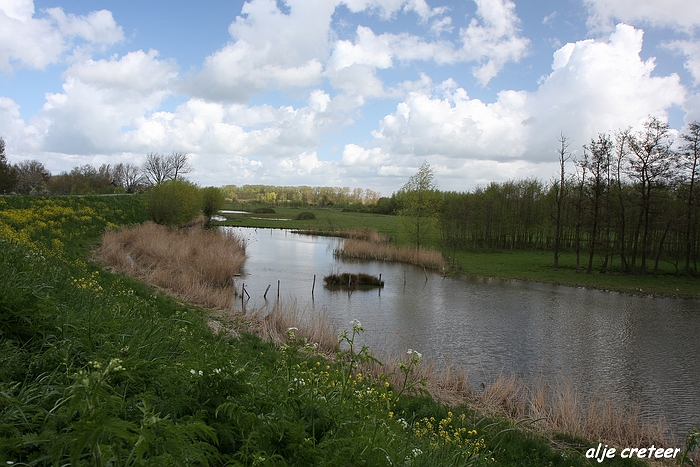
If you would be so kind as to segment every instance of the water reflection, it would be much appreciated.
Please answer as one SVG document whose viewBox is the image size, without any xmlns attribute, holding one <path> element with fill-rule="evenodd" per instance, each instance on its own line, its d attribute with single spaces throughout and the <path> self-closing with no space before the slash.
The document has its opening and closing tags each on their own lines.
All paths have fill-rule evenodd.
<svg viewBox="0 0 700 467">
<path fill-rule="evenodd" d="M 362 340 L 376 352 L 404 352 L 408 348 L 416 349 L 440 363 L 452 362 L 468 369 L 470 382 L 473 387 L 491 382 L 501 373 L 543 378 L 547 381 L 569 380 L 583 395 L 603 394 L 614 400 L 639 403 L 644 414 L 655 418 L 663 414 L 676 433 L 682 434 L 700 423 L 700 340 L 697 336 L 700 325 L 700 300 L 656 299 L 545 284 L 477 279 L 453 279 L 431 274 L 426 282 L 423 269 L 405 265 L 374 262 L 340 261 L 333 258 L 332 253 L 342 240 L 332 238 L 304 236 L 281 230 L 237 229 L 248 241 L 248 258 L 242 280 L 252 298 L 246 306 L 266 306 L 262 296 L 269 284 L 274 290 L 279 279 L 281 300 L 293 298 L 303 307 L 324 313 L 336 322 L 340 330 L 349 328 L 350 319 L 359 319 L 367 330 Z M 352 292 L 325 289 L 322 285 L 322 276 L 336 272 L 381 274 L 385 284 L 384 289 Z M 314 274 L 317 282 L 312 297 Z"/>
</svg>

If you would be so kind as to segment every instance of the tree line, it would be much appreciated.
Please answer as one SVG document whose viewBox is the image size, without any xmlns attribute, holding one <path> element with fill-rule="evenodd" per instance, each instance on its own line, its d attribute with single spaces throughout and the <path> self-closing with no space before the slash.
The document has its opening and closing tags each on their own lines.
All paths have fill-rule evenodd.
<svg viewBox="0 0 700 467">
<path fill-rule="evenodd" d="M 376 204 L 380 198 L 379 193 L 369 189 L 342 187 L 281 186 L 261 185 L 227 185 L 221 188 L 227 198 L 236 202 L 279 206 L 302 207 L 308 206 L 329 207 L 352 208 L 358 210 L 364 210 Z"/>
<path fill-rule="evenodd" d="M 657 274 L 662 261 L 673 265 L 677 273 L 697 277 L 700 252 L 700 194 L 698 188 L 700 169 L 700 123 L 692 122 L 676 139 L 667 124 L 651 116 L 639 131 L 619 130 L 613 134 L 601 133 L 584 146 L 581 157 L 574 159 L 569 149 L 570 142 L 564 134 L 559 137 L 559 172 L 551 184 L 532 179 L 489 184 L 469 192 L 441 192 L 442 203 L 432 216 L 444 246 L 452 250 L 523 249 L 552 250 L 554 257 L 553 265 L 556 270 L 561 251 L 575 252 L 577 271 L 618 272 L 628 274 Z M 574 167 L 569 173 L 566 165 Z"/>
<path fill-rule="evenodd" d="M 27 160 L 14 164 L 9 164 L 5 154 L 5 141 L 0 137 L 0 193 L 5 194 L 57 194 L 62 195 L 83 194 L 130 193 L 143 192 L 148 188 L 169 180 L 179 180 L 184 175 L 192 172 L 193 168 L 189 162 L 187 154 L 179 151 L 174 151 L 168 156 L 153 152 L 147 154 L 146 161 L 141 166 L 131 163 L 103 164 L 98 167 L 87 164 L 75 167 L 70 171 L 54 175 L 38 160 Z"/>
</svg>

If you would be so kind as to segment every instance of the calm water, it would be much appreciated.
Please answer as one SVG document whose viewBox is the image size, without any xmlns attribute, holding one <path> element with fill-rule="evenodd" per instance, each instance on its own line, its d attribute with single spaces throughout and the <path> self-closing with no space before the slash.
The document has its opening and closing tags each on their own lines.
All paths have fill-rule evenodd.
<svg viewBox="0 0 700 467">
<path fill-rule="evenodd" d="M 676 436 L 682 436 L 700 423 L 700 300 L 657 299 L 529 282 L 445 278 L 429 272 L 427 281 L 422 269 L 408 265 L 337 260 L 331 255 L 342 239 L 298 235 L 283 230 L 257 229 L 235 229 L 246 239 L 249 258 L 237 286 L 244 284 L 252 298 L 245 304 L 247 308 L 272 307 L 276 298 L 279 279 L 281 302 L 295 300 L 300 308 L 323 313 L 338 325 L 339 330 L 350 329 L 350 319 L 359 319 L 366 330 L 362 337 L 376 355 L 385 352 L 403 352 L 410 347 L 441 363 L 451 362 L 467 369 L 472 387 L 490 383 L 501 374 L 516 373 L 526 378 L 539 377 L 555 382 L 567 379 L 583 395 L 603 394 L 617 401 L 639 403 L 644 415 L 655 418 L 662 414 Z M 338 272 L 363 272 L 382 276 L 386 287 L 367 291 L 331 291 L 323 288 L 323 276 Z M 268 301 L 262 299 L 269 284 Z M 314 274 L 317 282 L 312 297 Z"/>
</svg>

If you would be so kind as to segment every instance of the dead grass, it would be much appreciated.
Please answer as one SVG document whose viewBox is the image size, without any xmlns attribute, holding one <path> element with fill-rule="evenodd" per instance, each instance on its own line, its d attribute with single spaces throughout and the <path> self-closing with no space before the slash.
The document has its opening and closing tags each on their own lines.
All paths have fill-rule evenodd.
<svg viewBox="0 0 700 467">
<path fill-rule="evenodd" d="M 362 228 L 358 229 L 341 229 L 335 230 L 313 229 L 296 230 L 295 233 L 306 235 L 327 236 L 338 237 L 342 238 L 363 240 L 375 243 L 386 243 L 390 240 L 386 234 L 380 233 L 377 230 L 369 228 Z"/>
<path fill-rule="evenodd" d="M 233 277 L 240 272 L 246 258 L 244 241 L 234 233 L 214 229 L 206 230 L 196 225 L 182 229 L 173 229 L 149 222 L 139 225 L 105 232 L 102 243 L 97 252 L 102 261 L 117 270 L 156 286 L 164 288 L 170 293 L 180 298 L 209 307 L 223 309 L 231 307 L 234 296 Z"/>
<path fill-rule="evenodd" d="M 471 395 L 469 399 L 473 406 L 482 411 L 504 415 L 513 420 L 536 419 L 535 426 L 538 431 L 551 434 L 563 433 L 589 440 L 600 440 L 611 445 L 622 446 L 633 446 L 668 445 L 663 421 L 651 422 L 641 418 L 639 407 L 631 406 L 621 407 L 616 405 L 609 399 L 601 396 L 588 399 L 583 399 L 567 381 L 552 386 L 540 380 L 527 383 L 515 376 L 506 376 L 502 375 L 480 393 Z"/>
<path fill-rule="evenodd" d="M 403 245 L 399 246 L 386 243 L 379 243 L 365 240 L 349 239 L 344 242 L 342 247 L 336 250 L 334 254 L 341 257 L 383 261 L 402 262 L 432 269 L 438 269 L 446 267 L 446 262 L 440 252 L 436 250 L 424 248 L 417 248 L 407 245 Z"/>
</svg>

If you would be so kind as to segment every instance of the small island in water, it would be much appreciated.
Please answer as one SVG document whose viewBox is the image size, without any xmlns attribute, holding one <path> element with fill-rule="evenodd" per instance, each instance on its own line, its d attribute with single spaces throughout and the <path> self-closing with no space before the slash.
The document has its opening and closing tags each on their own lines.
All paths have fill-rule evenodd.
<svg viewBox="0 0 700 467">
<path fill-rule="evenodd" d="M 381 276 L 378 277 L 363 273 L 350 273 L 344 272 L 339 274 L 331 274 L 324 277 L 324 282 L 326 287 L 355 288 L 383 287 L 385 283 L 381 280 Z"/>
</svg>

